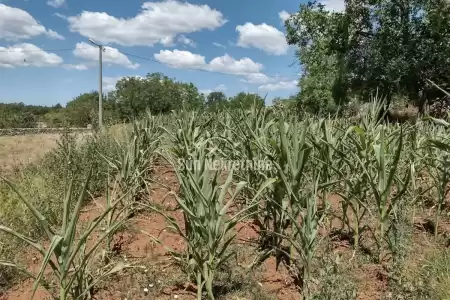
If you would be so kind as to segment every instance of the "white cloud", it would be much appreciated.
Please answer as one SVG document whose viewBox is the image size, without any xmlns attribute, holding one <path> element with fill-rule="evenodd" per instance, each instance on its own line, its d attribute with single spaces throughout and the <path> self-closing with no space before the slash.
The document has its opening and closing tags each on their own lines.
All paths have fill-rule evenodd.
<svg viewBox="0 0 450 300">
<path fill-rule="evenodd" d="M 196 43 L 192 40 L 188 38 L 184 35 L 180 35 L 178 38 L 178 42 L 185 45 L 193 47 L 196 47 Z"/>
<path fill-rule="evenodd" d="M 65 38 L 52 30 L 46 29 L 43 25 L 39 24 L 29 13 L 21 9 L 12 7 L 0 3 L 0 39 L 4 39 L 8 40 L 15 41 L 23 39 L 28 39 L 37 36 L 42 35 L 46 35 L 51 38 L 63 40 Z"/>
<path fill-rule="evenodd" d="M 62 66 L 65 68 L 71 70 L 78 70 L 80 71 L 89 69 L 88 68 L 88 66 L 84 64 L 66 64 Z"/>
<path fill-rule="evenodd" d="M 323 0 L 319 2 L 325 6 L 325 7 L 327 10 L 337 12 L 343 12 L 345 9 L 345 1 L 343 0 Z"/>
<path fill-rule="evenodd" d="M 279 16 L 282 22 L 284 23 L 290 16 L 290 15 L 287 11 L 283 10 L 284 11 L 279 12 Z"/>
<path fill-rule="evenodd" d="M 65 38 L 56 32 L 50 29 L 48 30 L 47 31 L 47 35 L 51 38 L 61 40 L 65 40 Z"/>
<path fill-rule="evenodd" d="M 131 69 L 135 69 L 139 67 L 139 64 L 134 64 L 129 60 L 127 56 L 119 52 L 116 48 L 108 47 L 104 47 L 105 49 L 102 56 L 103 62 L 106 63 L 118 65 Z M 98 48 L 83 42 L 76 44 L 76 48 L 72 53 L 77 57 L 82 58 L 88 61 L 98 61 Z"/>
<path fill-rule="evenodd" d="M 197 5 L 186 2 L 181 2 L 172 0 L 157 2 L 145 2 L 142 6 L 142 10 L 135 17 L 126 19 L 111 16 L 104 12 L 93 12 L 85 11 L 76 16 L 68 17 L 70 30 L 103 43 L 114 43 L 126 46 L 132 46 L 141 45 L 152 46 L 158 43 L 167 45 L 174 41 L 178 35 L 195 32 L 207 29 L 213 30 L 221 26 L 227 22 L 221 12 L 211 8 L 207 5 Z"/>
<path fill-rule="evenodd" d="M 155 59 L 163 63 L 173 67 L 182 68 L 201 68 L 206 64 L 205 57 L 197 54 L 194 54 L 188 51 L 178 50 L 176 49 L 172 51 L 170 50 L 162 50 L 158 53 L 154 54 Z"/>
<path fill-rule="evenodd" d="M 243 82 L 254 84 L 264 84 L 273 81 L 273 79 L 262 73 L 252 73 L 245 76 L 245 79 L 241 79 L 242 83 Z"/>
<path fill-rule="evenodd" d="M 292 81 L 280 81 L 276 83 L 271 83 L 263 85 L 262 84 L 259 88 L 260 90 L 269 91 L 285 90 L 296 89 L 297 87 L 298 81 L 296 80 Z"/>
<path fill-rule="evenodd" d="M 215 42 L 213 42 L 213 45 L 217 47 L 219 47 L 224 49 L 227 47 L 219 43 Z"/>
<path fill-rule="evenodd" d="M 255 25 L 251 23 L 247 22 L 246 24 L 237 26 L 236 29 L 239 33 L 239 37 L 237 45 L 241 47 L 247 48 L 252 47 L 260 49 L 270 54 L 279 55 L 286 54 L 289 47 L 286 41 L 285 35 L 280 31 L 274 27 L 269 25 L 265 23 L 259 25 Z"/>
<path fill-rule="evenodd" d="M 206 63 L 205 57 L 197 54 L 194 54 L 188 51 L 176 50 L 162 50 L 158 53 L 154 54 L 155 59 L 170 66 L 178 68 L 191 68 L 205 70 L 213 72 L 218 72 L 237 75 L 243 75 L 255 73 L 259 73 L 264 66 L 255 62 L 249 58 L 244 58 L 237 60 L 227 54 L 223 56 L 214 58 L 208 63 Z"/>
<path fill-rule="evenodd" d="M 249 58 L 244 58 L 237 60 L 227 54 L 223 56 L 214 58 L 208 65 L 206 69 L 213 71 L 227 73 L 229 74 L 242 75 L 260 72 L 263 68 L 263 65 L 255 62 Z"/>
<path fill-rule="evenodd" d="M 57 8 L 58 8 L 64 5 L 65 4 L 65 0 L 49 0 L 48 2 L 47 0 L 47 5 Z"/>
<path fill-rule="evenodd" d="M 27 43 L 23 43 L 7 47 L 0 47 L 0 67 L 12 68 L 17 67 L 26 67 L 30 66 L 39 67 L 48 67 L 57 66 L 64 62 L 62 58 L 55 54 L 46 52 L 40 48 L 32 44 Z"/>
</svg>

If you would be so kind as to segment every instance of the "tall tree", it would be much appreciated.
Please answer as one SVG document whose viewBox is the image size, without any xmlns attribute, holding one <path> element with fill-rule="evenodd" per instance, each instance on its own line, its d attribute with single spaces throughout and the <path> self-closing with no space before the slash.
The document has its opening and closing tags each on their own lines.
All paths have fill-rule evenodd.
<svg viewBox="0 0 450 300">
<path fill-rule="evenodd" d="M 258 94 L 246 93 L 242 92 L 231 98 L 230 97 L 229 104 L 228 104 L 231 109 L 241 108 L 247 109 L 251 107 L 255 102 L 257 105 L 264 106 L 265 104 L 264 99 L 259 95 Z"/>
<path fill-rule="evenodd" d="M 117 82 L 116 89 L 111 96 L 114 99 L 120 118 L 124 120 L 129 120 L 139 116 L 147 110 L 155 114 L 164 113 L 183 108 L 192 109 L 202 107 L 204 100 L 196 87 L 191 83 L 181 83 L 167 77 L 160 73 L 148 74 L 145 78 L 135 77 L 126 77 Z"/>
<path fill-rule="evenodd" d="M 338 105 L 349 99 L 349 95 L 357 96 L 366 101 L 378 90 L 389 101 L 394 95 L 407 96 L 411 101 L 419 106 L 423 105 L 423 94 L 431 95 L 427 79 L 442 83 L 450 82 L 449 66 L 450 61 L 446 53 L 450 53 L 450 3 L 445 0 L 346 0 L 345 12 L 339 13 L 326 11 L 324 6 L 315 1 L 300 5 L 299 12 L 286 21 L 288 43 L 299 46 L 298 55 L 304 70 L 300 83 L 301 89 L 300 101 L 307 102 L 316 97 L 322 105 L 330 104 L 330 98 Z"/>
<path fill-rule="evenodd" d="M 227 106 L 228 102 L 226 95 L 222 92 L 211 92 L 207 97 L 206 104 L 209 109 L 214 110 L 225 108 Z"/>
<path fill-rule="evenodd" d="M 85 127 L 89 124 L 93 125 L 98 123 L 97 119 L 98 113 L 98 92 L 91 92 L 89 93 L 85 93 L 78 96 L 71 101 L 67 103 L 65 113 L 66 118 L 67 118 L 69 123 L 74 126 Z"/>
</svg>

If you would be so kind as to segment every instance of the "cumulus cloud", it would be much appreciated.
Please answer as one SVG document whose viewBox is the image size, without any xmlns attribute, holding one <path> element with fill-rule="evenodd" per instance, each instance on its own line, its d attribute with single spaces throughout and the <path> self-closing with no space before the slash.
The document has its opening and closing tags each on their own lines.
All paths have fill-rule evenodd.
<svg viewBox="0 0 450 300">
<path fill-rule="evenodd" d="M 48 2 L 47 0 L 47 5 L 57 8 L 58 8 L 64 5 L 65 4 L 65 0 L 49 0 Z"/>
<path fill-rule="evenodd" d="M 245 79 L 241 79 L 242 83 L 243 82 L 254 84 L 264 84 L 273 81 L 273 79 L 262 73 L 250 73 L 252 74 L 245 75 Z"/>
<path fill-rule="evenodd" d="M 265 23 L 257 25 L 248 22 L 243 25 L 239 25 L 235 28 L 239 33 L 237 45 L 241 47 L 248 48 L 253 47 L 264 51 L 270 54 L 279 55 L 286 54 L 289 48 L 284 34 L 276 28 Z"/>
<path fill-rule="evenodd" d="M 227 54 L 223 56 L 214 58 L 208 65 L 206 69 L 213 71 L 226 73 L 238 75 L 243 75 L 253 73 L 257 73 L 261 71 L 263 67 L 263 65 L 259 63 L 255 62 L 249 58 L 244 58 L 237 60 Z"/>
<path fill-rule="evenodd" d="M 63 61 L 63 59 L 57 55 L 53 53 L 49 53 L 34 45 L 29 43 L 23 43 L 7 47 L 0 47 L 0 67 L 12 68 L 17 67 L 26 67 L 30 66 L 39 67 L 52 67 L 60 65 Z"/>
<path fill-rule="evenodd" d="M 37 36 L 41 35 L 45 35 L 53 39 L 63 40 L 64 38 L 56 32 L 52 30 L 47 29 L 42 25 L 37 22 L 29 13 L 21 9 L 13 7 L 8 6 L 4 4 L 0 4 L 0 39 L 4 39 L 8 40 L 15 41 L 23 39 L 28 39 Z"/>
<path fill-rule="evenodd" d="M 279 12 L 279 16 L 282 22 L 284 23 L 290 16 L 290 15 L 287 11 L 283 10 L 284 11 Z"/>
<path fill-rule="evenodd" d="M 62 66 L 66 69 L 73 70 L 78 70 L 80 71 L 89 69 L 88 68 L 88 66 L 84 64 L 66 64 Z"/>
<path fill-rule="evenodd" d="M 275 83 L 271 83 L 263 85 L 262 85 L 258 88 L 263 91 L 268 91 L 287 90 L 296 89 L 297 87 L 298 81 L 296 80 L 292 80 L 294 81 L 280 81 Z"/>
<path fill-rule="evenodd" d="M 337 12 L 343 12 L 345 9 L 345 1 L 343 0 L 323 0 L 319 2 L 325 6 L 325 7 L 327 10 Z"/>
<path fill-rule="evenodd" d="M 223 56 L 214 58 L 208 63 L 206 63 L 205 57 L 201 55 L 192 53 L 188 51 L 176 50 L 162 50 L 158 53 L 154 54 L 155 59 L 170 66 L 178 68 L 189 68 L 200 69 L 214 72 L 218 72 L 237 75 L 243 75 L 255 73 L 259 73 L 262 69 L 263 65 L 255 62 L 249 58 L 243 58 L 238 60 L 226 54 Z"/>
<path fill-rule="evenodd" d="M 119 52 L 116 48 L 108 47 L 104 47 L 105 49 L 102 56 L 103 62 L 106 63 L 118 65 L 131 69 L 135 69 L 139 67 L 139 64 L 134 64 L 129 60 L 127 56 Z M 72 52 L 76 57 L 84 59 L 88 61 L 98 61 L 98 48 L 94 46 L 88 44 L 84 42 L 76 43 L 76 49 Z"/>
<path fill-rule="evenodd" d="M 174 49 L 173 51 L 169 50 L 162 50 L 158 53 L 154 54 L 155 59 L 159 61 L 172 67 L 181 68 L 200 68 L 206 65 L 205 57 L 200 55 L 191 53 L 190 51 L 186 51 Z"/>
<path fill-rule="evenodd" d="M 142 6 L 142 10 L 135 17 L 129 18 L 119 18 L 111 16 L 104 12 L 94 12 L 84 11 L 80 15 L 68 17 L 69 27 L 72 32 L 77 32 L 84 36 L 94 39 L 102 43 L 114 43 L 126 46 L 134 46 L 141 45 L 152 46 L 158 43 L 165 45 L 169 45 L 181 34 L 185 34 L 199 31 L 207 29 L 213 30 L 221 26 L 227 22 L 221 12 L 211 8 L 207 5 L 199 5 L 173 0 L 156 2 L 145 2 Z"/>
</svg>

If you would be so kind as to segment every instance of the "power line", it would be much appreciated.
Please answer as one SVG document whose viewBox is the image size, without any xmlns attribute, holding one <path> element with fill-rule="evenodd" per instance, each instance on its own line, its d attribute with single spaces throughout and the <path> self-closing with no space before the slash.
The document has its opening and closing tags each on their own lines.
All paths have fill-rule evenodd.
<svg viewBox="0 0 450 300">
<path fill-rule="evenodd" d="M 163 63 L 155 59 L 150 58 L 137 55 L 125 52 L 124 52 L 117 50 L 121 53 L 127 56 L 134 57 L 140 59 L 153 62 L 164 65 L 171 66 L 175 68 L 180 68 L 190 70 L 203 72 L 210 73 L 217 73 L 227 75 L 234 75 L 242 76 L 251 75 L 249 74 L 236 74 L 224 72 L 205 69 L 189 67 L 180 67 L 182 66 L 167 63 Z M 285 79 L 289 80 L 290 78 L 283 77 L 278 75 L 274 76 L 269 76 L 271 75 L 263 74 L 269 77 L 275 78 L 278 77 L 282 77 Z"/>
<path fill-rule="evenodd" d="M 175 68 L 183 69 L 202 72 L 211 73 L 216 73 L 225 75 L 244 76 L 251 74 L 236 74 L 219 71 L 211 70 L 200 68 L 189 67 L 172 64 L 168 63 L 164 63 L 155 59 L 134 54 L 121 51 L 117 49 L 116 50 L 120 53 L 127 56 L 132 57 L 143 60 L 148 61 Z M 14 49 L 16 50 L 8 49 L 0 50 L 0 53 L 14 53 L 21 52 L 19 53 L 40 52 L 42 51 L 47 52 L 54 52 L 73 51 L 77 49 L 89 49 L 87 48 L 83 48 L 77 47 L 79 48 L 69 48 L 47 49 L 26 50 L 20 49 Z M 277 75 L 273 76 L 263 74 L 270 78 L 282 78 L 286 80 L 294 80 L 298 78 L 289 78 L 282 76 Z M 106 52 L 109 48 L 104 48 Z"/>
</svg>

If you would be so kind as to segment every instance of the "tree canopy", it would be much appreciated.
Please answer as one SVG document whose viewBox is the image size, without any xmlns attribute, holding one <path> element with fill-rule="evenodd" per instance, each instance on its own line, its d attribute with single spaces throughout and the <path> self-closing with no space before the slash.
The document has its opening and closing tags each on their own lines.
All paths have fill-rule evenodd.
<svg viewBox="0 0 450 300">
<path fill-rule="evenodd" d="M 423 106 L 425 98 L 432 99 L 436 90 L 427 84 L 428 79 L 440 84 L 450 83 L 450 68 L 450 3 L 446 0 L 346 0 L 344 12 L 331 12 L 315 0 L 301 5 L 298 13 L 293 14 L 286 22 L 288 44 L 298 46 L 298 56 L 303 72 L 300 82 L 299 104 L 309 107 L 314 111 L 346 103 L 352 96 L 366 102 L 377 91 L 389 100 L 396 96 L 405 97 L 418 106 Z"/>
<path fill-rule="evenodd" d="M 115 91 L 110 94 L 111 101 L 115 102 L 117 111 L 119 116 L 122 120 L 128 120 L 139 115 L 147 110 L 154 114 L 170 112 L 172 110 L 184 107 L 188 109 L 197 108 L 203 105 L 204 99 L 201 95 L 196 87 L 191 83 L 185 83 L 177 82 L 160 73 L 148 74 L 145 78 L 133 77 L 126 77 L 117 82 Z"/>
</svg>

